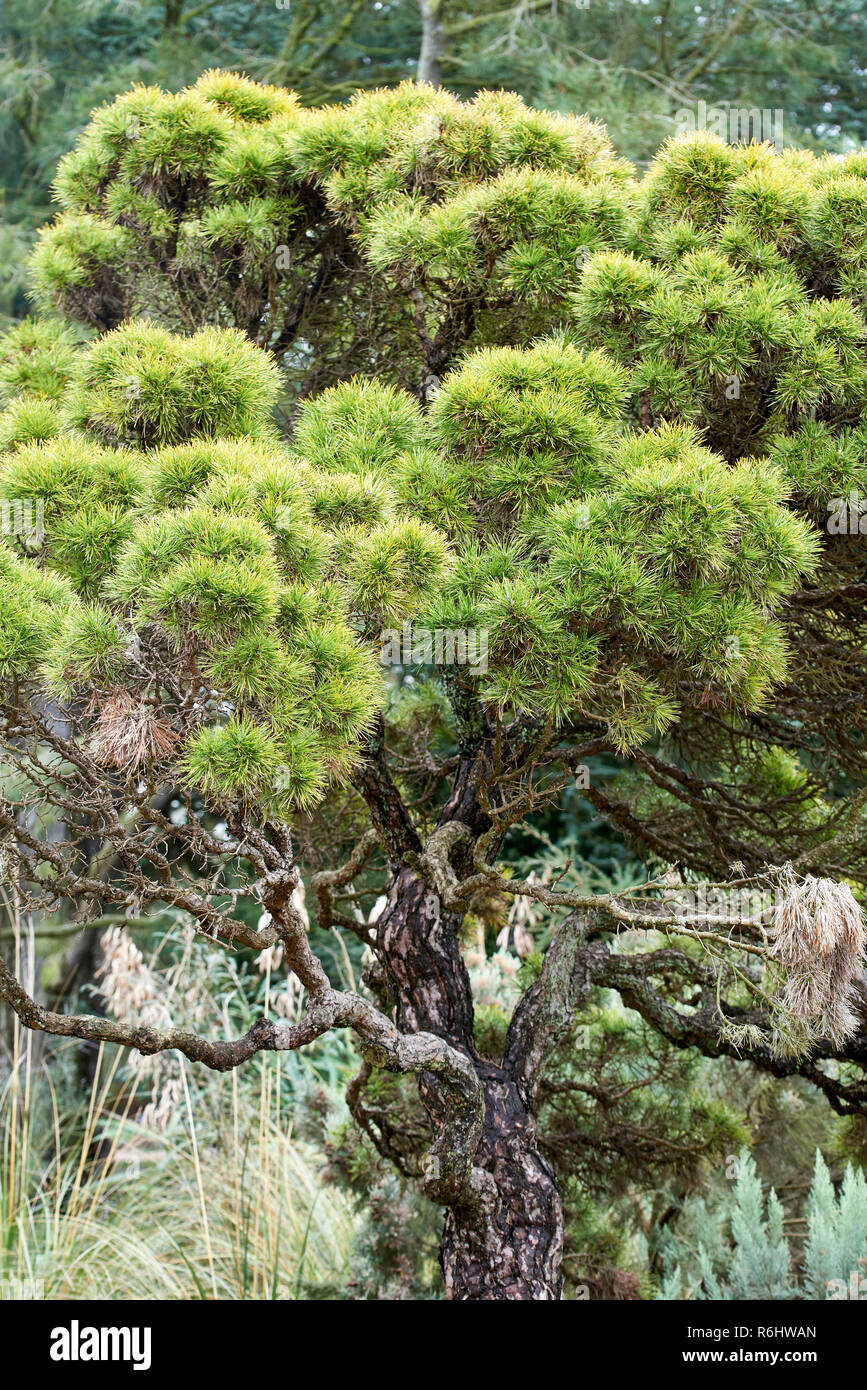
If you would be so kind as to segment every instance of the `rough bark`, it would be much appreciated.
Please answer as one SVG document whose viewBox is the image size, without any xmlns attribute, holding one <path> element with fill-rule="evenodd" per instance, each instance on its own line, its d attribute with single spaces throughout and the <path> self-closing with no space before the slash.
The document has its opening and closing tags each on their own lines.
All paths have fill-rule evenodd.
<svg viewBox="0 0 867 1390">
<path fill-rule="evenodd" d="M 469 1058 L 484 1089 L 485 1109 L 484 1127 L 474 1162 L 474 1179 L 463 1200 L 448 1205 L 441 1249 L 441 1260 L 447 1298 L 459 1300 L 534 1300 L 559 1298 L 563 1226 L 562 1207 L 553 1174 L 537 1148 L 535 1122 L 518 1082 L 507 1069 L 479 1056 L 473 1043 L 473 999 L 458 940 L 460 917 L 443 909 L 437 892 L 411 868 L 403 868 L 396 877 L 388 905 L 377 923 L 378 945 L 397 1006 L 397 1026 L 404 1032 L 423 1030 L 437 1034 Z M 435 1124 L 440 1120 L 444 1103 L 436 1077 L 422 1072 L 419 1082 L 420 1096 Z"/>
<path fill-rule="evenodd" d="M 521 1097 L 518 1086 L 503 1068 L 477 1059 L 476 1070 L 483 1082 L 485 1099 L 485 1125 L 474 1163 L 492 1180 L 482 1190 L 480 1200 L 473 1205 L 455 1205 L 447 1211 L 441 1250 L 441 1262 L 447 1298 L 478 1301 L 559 1299 L 561 1291 L 560 1269 L 563 1245 L 563 1217 L 561 1201 L 553 1173 L 537 1148 L 535 1121 Z"/>
</svg>

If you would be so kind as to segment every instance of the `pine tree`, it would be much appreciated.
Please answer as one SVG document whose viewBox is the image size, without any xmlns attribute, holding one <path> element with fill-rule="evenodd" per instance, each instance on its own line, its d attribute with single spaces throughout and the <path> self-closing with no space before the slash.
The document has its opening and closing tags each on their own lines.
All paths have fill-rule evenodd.
<svg viewBox="0 0 867 1390">
<path fill-rule="evenodd" d="M 867 875 L 860 769 L 864 634 L 856 495 L 866 485 L 864 271 L 867 160 L 732 146 L 704 133 L 670 142 L 639 181 L 592 121 L 534 112 L 511 94 L 483 93 L 469 105 L 424 85 L 360 95 L 346 106 L 305 111 L 289 93 L 211 72 L 178 97 L 140 87 L 100 110 L 57 176 L 61 212 L 33 255 L 38 302 L 100 332 L 84 346 L 53 323 L 26 326 L 0 349 L 5 545 L 0 554 L 0 667 L 3 753 L 11 768 L 0 803 L 4 870 L 25 908 L 50 912 L 74 901 L 79 918 L 181 908 L 215 941 L 258 950 L 277 942 L 308 995 L 300 1024 L 265 1019 L 231 1042 L 46 1010 L 2 966 L 0 993 L 27 1025 L 50 1033 L 181 1052 L 216 1069 L 237 1066 L 262 1049 L 297 1049 L 334 1028 L 350 1028 L 365 1061 L 349 1097 L 361 1127 L 446 1210 L 441 1258 L 449 1297 L 550 1298 L 560 1291 L 561 1199 L 534 1125 L 544 1071 L 594 987 L 612 989 L 673 1045 L 742 1056 L 780 1076 L 801 1071 L 845 1113 L 863 1106 L 863 924 L 858 899 Z M 515 832 L 575 787 L 649 862 L 648 882 L 616 894 L 514 875 L 507 864 Z M 478 1039 L 461 935 L 468 917 L 493 925 L 517 899 L 543 916 L 512 1013 Z M 350 931 L 366 948 L 365 990 L 334 989 L 294 899 L 305 871 L 321 929 Z M 399 1152 L 386 1104 L 367 1105 L 381 1070 L 417 1077 L 423 1117 Z M 618 785 L 594 785 L 594 758 L 619 759 Z M 366 888 L 382 898 L 379 914 L 350 914 Z M 824 528 L 845 497 L 847 534 Z M 67 823 L 62 839 L 39 833 L 49 815 Z M 281 436 L 276 403 L 292 409 Z"/>
</svg>

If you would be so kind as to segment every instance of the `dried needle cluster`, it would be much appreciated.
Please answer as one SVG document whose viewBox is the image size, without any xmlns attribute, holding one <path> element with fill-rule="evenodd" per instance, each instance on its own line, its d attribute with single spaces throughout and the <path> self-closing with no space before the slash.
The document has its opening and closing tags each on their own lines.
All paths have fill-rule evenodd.
<svg viewBox="0 0 867 1390">
<path fill-rule="evenodd" d="M 848 886 L 826 878 L 808 876 L 799 883 L 790 870 L 784 881 L 785 895 L 774 916 L 771 952 L 786 976 L 779 998 L 780 1011 L 808 1036 L 827 1036 L 839 1047 L 855 1030 L 857 1021 L 851 1007 L 856 981 L 863 964 L 865 929 L 862 911 Z"/>
</svg>

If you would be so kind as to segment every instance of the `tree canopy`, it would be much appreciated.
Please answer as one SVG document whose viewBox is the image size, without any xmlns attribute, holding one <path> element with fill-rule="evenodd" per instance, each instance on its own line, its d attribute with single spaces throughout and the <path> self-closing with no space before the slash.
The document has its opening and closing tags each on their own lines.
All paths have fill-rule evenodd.
<svg viewBox="0 0 867 1390">
<path fill-rule="evenodd" d="M 464 100 L 485 88 L 515 89 L 533 106 L 565 112 L 588 110 L 607 124 L 619 151 L 645 166 L 676 127 L 677 112 L 704 99 L 709 107 L 780 110 L 786 143 L 848 150 L 865 138 L 860 59 L 865 15 L 863 0 L 833 0 L 818 7 L 803 0 L 730 0 L 698 6 L 687 0 L 594 0 L 591 4 L 447 0 L 421 4 L 416 0 L 293 0 L 292 6 L 239 0 L 94 0 L 53 0 L 50 24 L 24 0 L 8 0 L 0 17 L 0 180 L 5 191 L 0 236 L 4 252 L 0 313 L 25 314 L 23 265 L 35 229 L 49 213 L 49 187 L 58 161 L 99 102 L 138 82 L 174 90 L 194 81 L 203 69 L 218 66 L 296 90 L 305 106 L 345 101 L 358 88 L 370 90 L 416 76 L 443 83 Z"/>
</svg>

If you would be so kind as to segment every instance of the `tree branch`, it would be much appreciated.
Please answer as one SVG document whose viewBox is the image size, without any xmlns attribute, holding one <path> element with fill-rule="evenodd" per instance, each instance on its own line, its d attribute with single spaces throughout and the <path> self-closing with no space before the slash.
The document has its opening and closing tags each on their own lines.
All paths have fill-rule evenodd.
<svg viewBox="0 0 867 1390">
<path fill-rule="evenodd" d="M 473 1159 L 482 1131 L 484 1112 L 483 1088 L 469 1059 L 438 1036 L 425 1032 L 403 1035 L 389 1019 L 361 996 L 324 987 L 311 996 L 305 1018 L 295 1026 L 262 1017 L 242 1038 L 213 1042 L 181 1029 L 158 1030 L 91 1015 L 65 1015 L 45 1009 L 28 994 L 0 956 L 0 998 L 10 1006 L 26 1028 L 52 1035 L 127 1046 L 146 1056 L 171 1049 L 218 1072 L 233 1069 L 261 1051 L 293 1051 L 333 1029 L 348 1026 L 355 1034 L 366 1063 L 395 1073 L 429 1073 L 437 1078 L 444 1103 L 439 1114 L 438 1132 L 425 1165 L 426 1190 L 431 1199 L 447 1205 L 474 1201 L 474 1192 L 485 1184 L 482 1174 L 473 1174 Z"/>
</svg>

